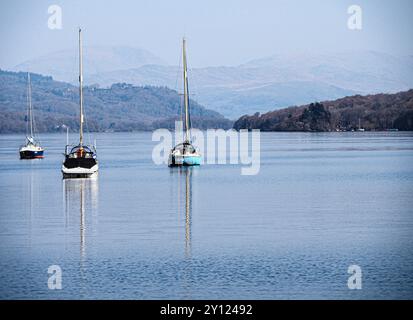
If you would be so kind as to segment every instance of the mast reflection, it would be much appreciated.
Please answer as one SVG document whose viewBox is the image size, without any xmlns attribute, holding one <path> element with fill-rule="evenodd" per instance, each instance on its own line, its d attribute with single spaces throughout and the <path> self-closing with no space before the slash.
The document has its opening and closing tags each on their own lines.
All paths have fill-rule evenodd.
<svg viewBox="0 0 413 320">
<path fill-rule="evenodd" d="M 32 240 L 33 230 L 36 212 L 36 207 L 37 209 L 39 204 L 38 201 L 38 197 L 35 197 L 34 191 L 39 189 L 38 183 L 39 179 L 37 170 L 33 163 L 30 163 L 30 174 L 26 175 L 27 183 L 27 199 L 28 205 L 27 207 L 29 219 L 28 220 L 28 236 L 29 246 L 32 247 Z M 39 158 L 34 160 L 40 160 Z"/>
<path fill-rule="evenodd" d="M 185 172 L 185 251 L 187 256 L 191 256 L 191 222 L 192 202 L 192 190 L 191 186 L 192 172 L 192 168 L 189 167 L 184 170 Z"/>
<path fill-rule="evenodd" d="M 66 228 L 70 226 L 71 222 L 71 215 L 79 212 L 79 222 L 80 238 L 79 242 L 80 246 L 80 255 L 82 261 L 86 256 L 86 238 L 87 224 L 92 225 L 98 210 L 98 186 L 97 179 L 63 179 L 64 199 L 64 204 Z M 91 214 L 86 220 L 86 215 L 90 213 Z"/>
<path fill-rule="evenodd" d="M 177 205 L 179 214 L 181 210 L 184 211 L 185 217 L 185 256 L 190 257 L 191 255 L 191 236 L 192 214 L 192 176 L 194 168 L 192 167 L 179 167 L 171 169 L 172 175 L 179 174 L 178 189 L 178 201 Z"/>
</svg>

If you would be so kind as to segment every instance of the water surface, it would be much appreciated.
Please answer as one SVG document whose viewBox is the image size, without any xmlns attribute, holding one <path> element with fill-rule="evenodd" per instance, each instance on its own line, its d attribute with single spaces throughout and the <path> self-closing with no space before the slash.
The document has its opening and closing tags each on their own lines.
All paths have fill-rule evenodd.
<svg viewBox="0 0 413 320">
<path fill-rule="evenodd" d="M 66 137 L 62 134 L 45 134 L 41 136 L 46 148 L 46 159 L 27 161 L 18 160 L 18 147 L 25 138 L 19 135 L 0 135 L 0 298 L 35 299 L 99 298 L 110 299 L 376 299 L 413 298 L 413 133 L 392 132 L 386 133 L 262 133 L 261 138 L 261 170 L 257 176 L 242 176 L 239 165 L 209 165 L 183 170 L 154 165 L 151 158 L 152 148 L 151 133 L 128 133 L 96 134 L 100 167 L 99 177 L 94 180 L 62 180 L 60 169 Z M 347 269 L 352 263 L 362 267 L 362 290 L 349 290 L 347 286 Z M 62 267 L 62 290 L 49 290 L 47 269 L 51 264 Z"/>
</svg>

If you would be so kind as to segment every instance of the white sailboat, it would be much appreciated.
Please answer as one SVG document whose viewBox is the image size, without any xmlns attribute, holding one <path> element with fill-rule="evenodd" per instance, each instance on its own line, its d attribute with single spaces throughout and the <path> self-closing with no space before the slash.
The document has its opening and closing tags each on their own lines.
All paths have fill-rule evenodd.
<svg viewBox="0 0 413 320">
<path fill-rule="evenodd" d="M 358 118 L 358 127 L 357 131 L 362 132 L 366 131 L 365 130 L 365 129 L 361 127 L 361 120 L 362 119 Z"/>
<path fill-rule="evenodd" d="M 82 48 L 82 38 L 81 29 L 79 29 L 79 93 L 80 117 L 79 144 L 72 146 L 66 145 L 65 152 L 65 159 L 62 166 L 63 178 L 86 178 L 96 176 L 98 171 L 98 164 L 95 146 L 88 146 L 83 143 L 83 126 L 84 122 L 83 101 L 83 71 Z"/>
<path fill-rule="evenodd" d="M 194 147 L 191 142 L 191 136 L 190 131 L 191 127 L 189 107 L 189 100 L 188 77 L 187 67 L 186 52 L 186 41 L 184 37 L 182 51 L 183 49 L 183 72 L 184 94 L 185 120 L 185 138 L 183 142 L 175 146 L 171 151 L 168 160 L 168 166 L 172 167 L 175 166 L 189 166 L 200 165 L 201 161 L 201 156 Z"/>
<path fill-rule="evenodd" d="M 36 139 L 34 129 L 34 118 L 32 105 L 31 88 L 31 83 L 30 72 L 27 76 L 28 78 L 28 92 L 27 96 L 28 102 L 28 115 L 27 119 L 28 121 L 28 125 L 25 144 L 20 147 L 19 151 L 20 159 L 29 159 L 44 158 L 44 148 L 41 147 L 39 141 Z"/>
</svg>

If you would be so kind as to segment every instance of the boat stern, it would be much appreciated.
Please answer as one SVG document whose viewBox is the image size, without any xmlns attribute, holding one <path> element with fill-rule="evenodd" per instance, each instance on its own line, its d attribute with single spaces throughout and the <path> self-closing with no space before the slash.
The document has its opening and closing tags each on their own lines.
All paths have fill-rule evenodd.
<svg viewBox="0 0 413 320">
<path fill-rule="evenodd" d="M 68 168 L 63 165 L 62 166 L 62 170 L 63 178 L 92 178 L 97 176 L 98 172 L 98 164 L 97 164 L 90 168 L 75 167 L 73 168 Z"/>
<path fill-rule="evenodd" d="M 168 166 L 172 167 L 177 166 L 197 166 L 201 165 L 201 156 L 198 154 L 183 155 L 179 154 L 175 154 L 171 153 L 169 156 L 168 162 Z"/>
</svg>

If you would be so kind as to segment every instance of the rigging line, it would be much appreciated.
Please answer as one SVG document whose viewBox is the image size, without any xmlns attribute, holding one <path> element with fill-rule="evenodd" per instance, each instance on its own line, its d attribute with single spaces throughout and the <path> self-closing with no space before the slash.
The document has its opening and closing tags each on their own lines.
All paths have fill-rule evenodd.
<svg viewBox="0 0 413 320">
<path fill-rule="evenodd" d="M 74 99 L 78 99 L 79 89 L 78 87 L 79 83 L 79 68 L 80 58 L 78 54 L 78 50 L 80 49 L 73 45 L 71 45 L 72 57 L 71 70 L 70 70 L 73 77 L 77 81 L 72 81 L 70 82 L 73 89 L 69 87 L 70 92 L 70 96 Z M 76 110 L 74 117 L 77 117 L 78 113 L 78 104 Z M 78 122 L 74 122 L 72 127 L 75 127 L 77 123 Z M 75 40 L 71 41 L 73 43 L 77 43 L 77 38 L 75 42 Z M 76 145 L 78 144 L 74 142 L 70 145 Z M 73 132 L 74 132 L 75 128 L 72 128 Z M 80 27 L 76 27 L 78 32 L 78 28 Z M 77 35 L 77 31 L 76 33 L 73 33 Z M 79 130 L 80 132 L 80 127 Z"/>
<path fill-rule="evenodd" d="M 40 144 L 41 144 L 41 140 L 39 135 L 38 132 L 37 128 L 36 121 L 34 114 L 33 107 L 33 100 L 31 96 L 30 101 L 31 99 L 31 114 L 32 118 L 33 132 L 33 137 L 36 137 L 37 142 Z M 31 90 L 30 91 L 32 96 L 32 86 L 30 81 Z"/>
<path fill-rule="evenodd" d="M 179 81 L 181 77 L 181 69 L 182 65 L 181 64 L 183 56 L 182 55 L 182 50 L 179 50 L 180 53 L 179 56 L 178 68 L 176 74 L 175 85 L 175 89 L 178 94 L 179 98 L 179 105 L 178 109 L 180 122 L 183 123 L 183 96 L 179 93 L 181 92 L 181 88 L 179 84 L 178 86 L 178 80 L 180 84 L 181 82 Z M 183 129 L 182 131 L 182 138 L 181 136 L 182 142 L 184 138 L 183 135 Z M 178 142 L 179 141 L 175 141 L 176 145 Z"/>
<path fill-rule="evenodd" d="M 81 79 L 81 83 L 79 84 L 81 97 L 80 96 L 81 102 L 81 109 L 82 111 L 81 126 L 85 123 L 85 127 L 89 144 L 91 147 L 91 142 L 90 133 L 87 121 L 85 120 L 87 119 L 86 114 L 84 102 L 84 94 L 86 91 L 86 86 L 82 85 L 84 84 L 84 70 L 83 57 L 85 52 L 87 53 L 87 49 L 86 47 L 86 51 L 83 45 L 83 38 L 79 38 L 79 64 L 81 69 L 81 73 L 79 79 Z M 80 31 L 82 29 L 79 29 L 79 33 Z"/>
<path fill-rule="evenodd" d="M 30 73 L 28 73 L 28 89 L 29 103 L 29 107 L 30 119 L 29 117 L 30 125 L 30 136 L 33 137 L 33 119 L 32 102 L 31 84 L 31 80 Z"/>
<path fill-rule="evenodd" d="M 185 113 L 185 142 L 190 142 L 189 118 L 188 106 L 188 102 L 189 98 L 188 89 L 187 84 L 188 86 L 188 80 L 186 52 L 186 40 L 184 37 L 183 40 L 182 48 L 183 54 L 183 73 L 184 93 Z"/>
<path fill-rule="evenodd" d="M 182 128 L 181 132 L 182 136 L 181 137 L 182 141 L 184 141 L 184 132 L 183 128 L 184 130 L 183 123 L 184 123 L 183 114 L 184 113 L 183 110 L 184 99 L 183 95 L 179 95 L 180 111 L 180 119 L 182 126 L 179 126 Z"/>
<path fill-rule="evenodd" d="M 187 91 L 187 100 L 188 106 L 187 110 L 188 114 L 188 128 L 190 140 L 191 138 L 191 130 L 192 126 L 191 124 L 190 107 L 190 98 L 189 91 L 188 74 L 186 79 L 187 85 L 186 83 Z"/>
<path fill-rule="evenodd" d="M 83 119 L 85 126 L 87 137 L 89 144 L 89 146 L 92 146 L 91 139 L 90 131 L 88 125 L 87 117 L 86 114 L 86 110 L 84 100 L 84 94 L 87 92 L 88 88 L 87 86 L 84 86 L 83 91 Z"/>
<path fill-rule="evenodd" d="M 186 87 L 187 93 L 186 91 L 187 97 L 187 110 L 186 110 L 188 114 L 188 128 L 185 129 L 188 131 L 190 143 L 191 139 L 191 126 L 190 107 L 190 98 L 189 89 L 189 85 L 188 62 L 188 58 L 186 52 L 186 47 L 185 49 L 185 59 L 186 75 L 186 79 L 184 79 Z"/>
<path fill-rule="evenodd" d="M 30 110 L 30 133 L 32 138 L 34 136 L 33 129 L 33 115 L 32 98 L 32 93 L 31 80 L 29 77 L 29 92 Z"/>
<path fill-rule="evenodd" d="M 29 131 L 30 111 L 30 106 L 29 98 L 30 90 L 29 92 L 29 87 L 28 85 L 26 90 L 27 92 L 27 96 L 26 98 L 27 104 L 26 127 L 26 137 L 30 136 L 29 135 Z M 29 72 L 27 75 L 28 80 L 29 78 Z"/>
<path fill-rule="evenodd" d="M 191 81 L 192 94 L 190 95 L 194 96 L 199 97 L 200 93 L 200 92 L 197 79 L 198 78 L 194 77 L 194 68 L 188 68 L 188 73 L 192 74 Z M 187 59 L 188 61 L 188 58 Z"/>
<path fill-rule="evenodd" d="M 179 93 L 180 89 L 180 85 L 178 88 L 178 81 L 180 80 L 181 72 L 182 53 L 181 49 L 180 51 L 179 60 L 178 64 L 178 68 L 176 73 L 175 82 L 175 87 L 174 87 L 177 92 Z"/>
<path fill-rule="evenodd" d="M 79 60 L 78 53 L 78 49 L 72 46 L 69 50 L 70 50 L 74 53 L 73 54 L 71 58 L 71 70 L 68 71 L 73 75 L 73 79 L 79 79 L 78 70 Z M 68 94 L 70 98 L 76 99 L 77 98 L 77 94 L 79 94 L 79 90 L 77 88 L 77 91 L 73 81 L 70 82 L 70 87 L 69 87 L 65 90 L 69 91 L 66 93 Z M 71 129 L 74 133 L 75 127 L 74 129 L 75 124 L 68 121 L 70 125 L 73 127 L 69 127 L 69 125 L 67 125 L 69 129 Z M 73 145 L 73 143 L 69 143 L 69 140 L 67 141 L 68 145 Z M 77 109 L 75 115 L 73 116 L 77 116 Z M 68 130 L 67 127 L 66 130 Z M 73 91 L 72 89 L 73 86 Z"/>
<path fill-rule="evenodd" d="M 40 135 L 38 133 L 35 117 L 33 111 L 33 107 L 32 109 L 32 115 L 33 121 L 32 119 L 33 125 L 33 136 L 36 137 L 36 140 L 40 145 L 41 143 Z"/>
<path fill-rule="evenodd" d="M 80 128 L 79 133 L 80 139 L 79 144 L 82 148 L 83 144 L 83 126 L 84 122 L 83 103 L 83 51 L 82 44 L 83 46 L 82 36 L 82 32 L 81 34 L 82 29 L 79 27 L 78 31 L 79 51 L 79 93 L 80 115 Z"/>
<path fill-rule="evenodd" d="M 83 118 L 86 129 L 87 137 L 88 137 L 88 141 L 90 146 L 92 145 L 91 142 L 90 133 L 88 125 L 86 113 L 85 109 L 85 105 L 83 105 Z M 86 91 L 85 89 L 84 92 Z"/>
</svg>

